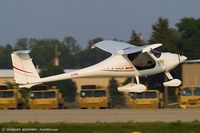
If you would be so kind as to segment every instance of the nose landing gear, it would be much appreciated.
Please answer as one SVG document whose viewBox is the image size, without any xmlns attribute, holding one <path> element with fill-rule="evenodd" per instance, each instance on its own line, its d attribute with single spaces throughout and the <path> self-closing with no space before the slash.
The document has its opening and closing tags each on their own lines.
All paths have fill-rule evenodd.
<svg viewBox="0 0 200 133">
<path fill-rule="evenodd" d="M 167 87 L 176 87 L 180 86 L 182 82 L 178 79 L 173 79 L 172 75 L 168 72 L 165 73 L 165 74 L 169 80 L 169 81 L 163 83 L 164 86 Z"/>
</svg>

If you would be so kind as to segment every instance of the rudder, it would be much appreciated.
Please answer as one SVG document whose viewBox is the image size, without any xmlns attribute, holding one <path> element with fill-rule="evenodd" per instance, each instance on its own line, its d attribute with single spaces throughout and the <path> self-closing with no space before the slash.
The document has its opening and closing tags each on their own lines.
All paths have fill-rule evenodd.
<svg viewBox="0 0 200 133">
<path fill-rule="evenodd" d="M 36 69 L 35 68 L 35 67 L 32 62 L 32 60 L 29 55 L 28 53 L 31 51 L 23 50 L 21 51 L 17 51 L 12 53 L 11 55 L 13 68 L 14 74 L 14 78 L 16 82 L 16 83 L 21 84 L 30 84 L 40 79 L 40 78 Z"/>
</svg>

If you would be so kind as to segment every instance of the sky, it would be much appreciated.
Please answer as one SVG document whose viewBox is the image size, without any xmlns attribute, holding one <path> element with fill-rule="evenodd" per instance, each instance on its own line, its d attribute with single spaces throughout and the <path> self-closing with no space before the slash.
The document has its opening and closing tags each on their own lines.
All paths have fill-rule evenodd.
<svg viewBox="0 0 200 133">
<path fill-rule="evenodd" d="M 17 39 L 26 37 L 29 38 L 35 38 L 39 39 L 44 38 L 57 38 L 62 40 L 67 36 L 73 36 L 83 48 L 86 46 L 89 40 L 93 39 L 96 37 L 102 37 L 105 39 L 112 39 L 116 38 L 125 41 L 129 40 L 132 29 L 135 29 L 137 33 L 142 33 L 144 39 L 148 40 L 152 31 L 152 24 L 156 23 L 159 17 L 163 17 L 168 19 L 171 27 L 174 27 L 176 23 L 180 21 L 181 18 L 188 17 L 200 18 L 200 0 L 0 0 L 0 44 L 3 45 L 16 43 Z"/>
</svg>

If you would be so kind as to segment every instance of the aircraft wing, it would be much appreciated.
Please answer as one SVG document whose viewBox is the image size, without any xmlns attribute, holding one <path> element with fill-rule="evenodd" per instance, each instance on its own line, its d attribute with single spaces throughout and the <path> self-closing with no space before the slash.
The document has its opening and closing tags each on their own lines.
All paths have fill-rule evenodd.
<svg viewBox="0 0 200 133">
<path fill-rule="evenodd" d="M 154 49 L 158 47 L 162 46 L 162 44 L 157 44 L 147 45 L 141 46 L 137 46 L 127 43 L 123 42 L 119 42 L 110 40 L 107 40 L 99 42 L 92 46 L 92 48 L 98 47 L 99 48 L 112 54 L 121 54 L 121 55 L 133 53 L 140 52 L 140 51 L 143 52 L 150 51 L 148 50 Z"/>
<path fill-rule="evenodd" d="M 106 41 L 102 41 L 97 43 L 92 46 L 92 48 L 98 47 L 98 48 L 108 52 L 112 54 L 114 54 L 121 50 L 126 49 L 132 48 L 136 48 L 138 47 L 124 42 L 121 42 L 109 40 L 104 40 Z"/>
</svg>

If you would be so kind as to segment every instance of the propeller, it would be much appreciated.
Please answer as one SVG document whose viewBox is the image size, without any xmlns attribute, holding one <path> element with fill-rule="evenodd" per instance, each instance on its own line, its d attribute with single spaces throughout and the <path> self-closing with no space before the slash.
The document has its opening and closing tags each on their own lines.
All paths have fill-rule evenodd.
<svg viewBox="0 0 200 133">
<path fill-rule="evenodd" d="M 180 60 L 180 54 L 178 54 L 179 65 L 181 63 Z"/>
<path fill-rule="evenodd" d="M 177 46 L 178 51 L 178 55 L 179 65 L 181 62 L 181 56 L 185 55 L 184 54 L 184 53 L 181 47 L 179 46 Z"/>
</svg>

